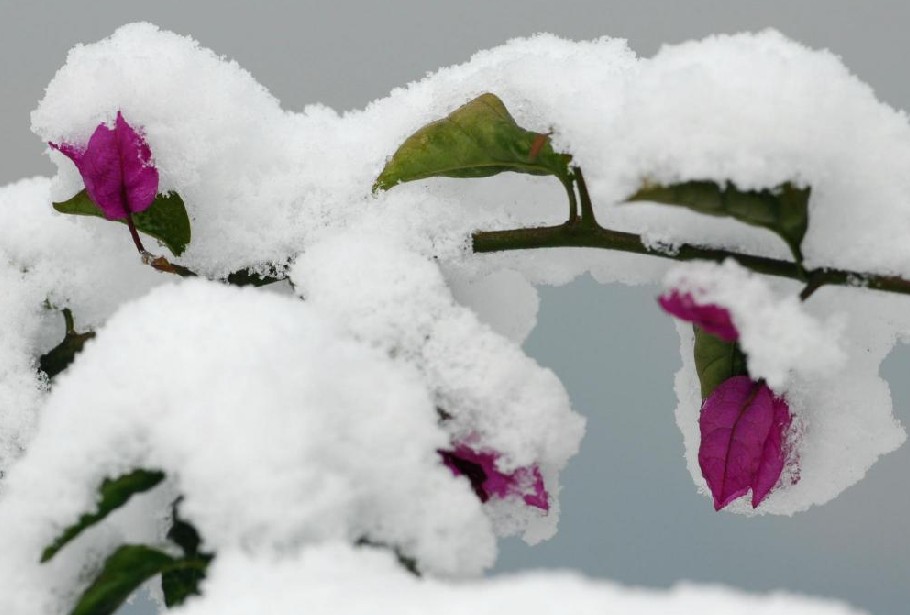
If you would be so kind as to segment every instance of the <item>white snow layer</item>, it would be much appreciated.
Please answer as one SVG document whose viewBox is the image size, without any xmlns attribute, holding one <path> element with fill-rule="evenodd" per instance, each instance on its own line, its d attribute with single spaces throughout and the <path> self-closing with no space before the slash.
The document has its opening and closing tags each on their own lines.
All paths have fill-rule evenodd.
<svg viewBox="0 0 910 615">
<path fill-rule="evenodd" d="M 739 344 L 748 357 L 749 374 L 754 379 L 764 378 L 773 390 L 780 394 L 785 391 L 792 372 L 809 376 L 836 376 L 846 361 L 846 357 L 838 342 L 844 324 L 836 319 L 820 322 L 812 316 L 791 287 L 789 296 L 779 298 L 775 296 L 768 281 L 728 259 L 721 265 L 706 262 L 688 263 L 673 268 L 665 277 L 664 286 L 691 295 L 699 305 L 713 304 L 728 309 L 739 334 Z"/>
<path fill-rule="evenodd" d="M 135 23 L 94 44 L 74 47 L 32 116 L 32 129 L 43 142 L 84 144 L 97 125 L 120 112 L 148 138 L 163 190 L 181 194 L 192 219 L 193 241 L 178 262 L 213 280 L 242 268 L 290 273 L 297 297 L 221 288 L 216 282 L 180 282 L 140 264 L 123 225 L 56 214 L 49 202 L 70 197 L 83 186 L 70 160 L 52 151 L 57 177 L 22 181 L 0 190 L 0 422 L 0 545 L 0 611 L 12 614 L 63 613 L 105 556 L 123 540 L 155 540 L 171 496 L 185 495 L 182 512 L 200 528 L 208 547 L 219 552 L 206 596 L 185 606 L 186 613 L 244 612 L 236 587 L 297 589 L 268 612 L 358 612 L 353 584 L 372 578 L 401 613 L 417 594 L 457 613 L 522 602 L 529 612 L 552 612 L 570 590 L 621 612 L 679 611 L 848 612 L 780 597 L 754 602 L 702 589 L 649 596 L 563 577 L 456 586 L 399 576 L 385 557 L 318 545 L 361 538 L 396 546 L 430 574 L 476 574 L 495 558 L 495 534 L 521 532 L 530 543 L 553 534 L 558 513 L 558 474 L 577 449 L 584 428 L 557 379 L 516 347 L 534 325 L 538 299 L 532 284 L 562 284 L 587 271 L 602 283 L 658 282 L 669 266 L 657 258 L 581 249 L 556 249 L 472 256 L 470 232 L 563 222 L 567 212 L 562 189 L 553 179 L 508 174 L 484 180 L 437 179 L 406 184 L 373 198 L 370 187 L 387 158 L 410 133 L 486 90 L 499 94 L 522 127 L 546 132 L 584 168 L 600 220 L 610 228 L 639 232 L 650 246 L 703 243 L 787 259 L 786 245 L 768 231 L 655 204 L 623 204 L 642 180 L 729 179 L 744 188 L 772 187 L 788 180 L 812 187 L 806 263 L 910 277 L 910 126 L 903 115 L 884 105 L 831 54 L 808 49 L 774 32 L 720 37 L 664 48 L 652 59 L 638 59 L 620 39 L 569 42 L 547 35 L 512 41 L 343 115 L 321 105 L 288 112 L 245 71 L 190 39 Z M 728 266 L 711 269 L 754 358 L 753 370 L 785 389 L 799 428 L 800 482 L 774 491 L 762 510 L 789 514 L 835 497 L 904 438 L 877 368 L 898 337 L 910 336 L 905 299 L 858 289 L 823 289 L 799 306 L 796 283 L 762 281 Z M 464 478 L 452 478 L 435 451 L 462 439 L 501 453 L 500 470 L 537 465 L 550 493 L 550 515 L 528 509 L 517 497 L 480 505 Z M 91 506 L 99 480 L 140 465 L 165 469 L 169 482 L 71 544 L 48 565 L 36 564 L 42 546 Z M 49 389 L 35 371 L 36 357 L 60 340 L 62 307 L 73 309 L 77 330 L 98 329 L 98 338 Z M 698 400 L 689 338 L 683 334 L 678 416 L 695 482 L 704 486 L 696 465 Z"/>
<path fill-rule="evenodd" d="M 670 613 L 685 615 L 860 615 L 860 611 L 836 603 L 783 594 L 758 597 L 716 587 L 678 586 L 668 591 L 651 591 L 594 581 L 568 573 L 538 573 L 501 577 L 483 582 L 448 584 L 432 579 L 417 579 L 396 569 L 393 559 L 387 554 L 335 544 L 312 549 L 297 560 L 259 561 L 241 553 L 228 553 L 216 563 L 204 600 L 192 600 L 174 613 L 181 615 L 245 615 L 250 613 L 327 615 L 420 614 L 429 610 L 438 615 L 563 615 L 663 615 Z"/>
</svg>

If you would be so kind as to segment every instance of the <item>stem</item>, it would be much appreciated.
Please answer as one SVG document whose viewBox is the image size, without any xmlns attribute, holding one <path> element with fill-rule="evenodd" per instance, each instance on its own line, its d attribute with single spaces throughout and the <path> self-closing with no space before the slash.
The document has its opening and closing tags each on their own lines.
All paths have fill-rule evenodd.
<svg viewBox="0 0 910 615">
<path fill-rule="evenodd" d="M 804 271 L 807 283 L 799 295 L 800 301 L 805 301 L 811 297 L 817 289 L 818 290 L 823 284 L 824 274 L 824 270 L 819 271 L 809 272 Z"/>
<path fill-rule="evenodd" d="M 582 223 L 588 226 L 600 228 L 596 220 L 593 209 L 593 205 L 580 167 L 576 166 L 572 168 L 575 180 L 578 187 L 581 204 L 581 219 Z"/>
<path fill-rule="evenodd" d="M 67 308 L 64 308 L 61 310 L 65 321 L 65 332 L 67 335 L 71 334 L 75 334 L 74 318 L 71 310 Z"/>
<path fill-rule="evenodd" d="M 578 220 L 578 207 L 574 187 L 573 180 L 571 176 L 568 177 L 561 177 L 560 180 L 566 190 L 569 200 L 569 222 L 574 223 Z"/>
<path fill-rule="evenodd" d="M 126 222 L 132 238 L 135 245 L 140 254 L 144 257 L 150 254 L 145 249 L 142 243 L 131 214 L 128 211 L 126 218 Z"/>
<path fill-rule="evenodd" d="M 823 267 L 806 271 L 794 262 L 688 244 L 682 244 L 672 252 L 656 250 L 646 245 L 638 234 L 611 230 L 596 226 L 565 223 L 557 226 L 486 232 L 478 231 L 473 234 L 473 253 L 482 253 L 530 249 L 564 247 L 590 247 L 659 257 L 679 261 L 702 260 L 721 262 L 727 258 L 733 258 L 741 265 L 757 273 L 803 281 L 808 277 L 809 283 L 802 293 L 807 297 L 823 286 L 864 286 L 872 289 L 910 295 L 910 282 L 896 276 L 885 276 Z M 579 191 L 584 195 L 586 191 L 582 179 L 579 183 Z M 584 219 L 585 197 L 582 195 L 582 221 Z"/>
<path fill-rule="evenodd" d="M 159 271 L 177 275 L 183 277 L 195 277 L 198 275 L 191 270 L 183 266 L 171 263 L 163 256 L 152 258 L 152 255 L 146 253 L 148 259 L 148 263 L 151 267 Z"/>
</svg>

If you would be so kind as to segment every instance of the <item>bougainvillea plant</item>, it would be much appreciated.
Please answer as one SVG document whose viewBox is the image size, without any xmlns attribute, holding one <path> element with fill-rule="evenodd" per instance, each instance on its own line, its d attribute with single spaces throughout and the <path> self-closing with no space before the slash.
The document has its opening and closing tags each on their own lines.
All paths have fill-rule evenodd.
<svg viewBox="0 0 910 615">
<path fill-rule="evenodd" d="M 230 592 L 292 578 L 291 590 L 319 601 L 347 547 L 380 552 L 396 575 L 403 587 L 431 591 L 438 579 L 476 574 L 493 564 L 498 536 L 521 534 L 530 543 L 551 537 L 559 514 L 560 472 L 578 449 L 585 427 L 558 378 L 522 352 L 523 316 L 508 303 L 537 283 L 561 283 L 602 263 L 560 266 L 559 256 L 625 253 L 605 278 L 653 282 L 653 270 L 616 273 L 630 262 L 709 268 L 658 297 L 659 306 L 677 319 L 683 350 L 677 415 L 694 480 L 716 509 L 751 514 L 789 512 L 834 498 L 833 489 L 794 505 L 787 499 L 818 477 L 820 414 L 805 399 L 824 396 L 841 347 L 819 343 L 844 324 L 816 307 L 823 287 L 844 287 L 854 297 L 910 293 L 900 268 L 833 265 L 818 257 L 818 204 L 833 192 L 812 182 L 835 176 L 797 171 L 726 175 L 726 151 L 710 149 L 709 164 L 675 168 L 663 148 L 644 172 L 632 163 L 644 158 L 619 147 L 637 129 L 661 141 L 667 125 L 618 121 L 598 138 L 618 144 L 615 159 L 566 128 L 567 116 L 547 118 L 555 108 L 509 85 L 505 76 L 518 65 L 508 53 L 493 81 L 482 71 L 464 88 L 457 74 L 431 96 L 421 89 L 404 104 L 377 104 L 364 115 L 288 114 L 237 68 L 187 42 L 140 24 L 109 52 L 128 67 L 119 79 L 138 73 L 130 94 L 72 106 L 67 88 L 109 92 L 91 80 L 109 78 L 82 49 L 70 57 L 92 69 L 71 80 L 64 69 L 33 121 L 62 171 L 55 184 L 37 183 L 43 227 L 53 236 L 57 273 L 25 248 L 0 275 L 27 300 L 22 352 L 35 399 L 49 399 L 40 424 L 5 437 L 0 520 L 12 556 L 0 559 L 0 578 L 23 588 L 25 598 L 0 593 L 0 606 L 16 615 L 43 599 L 41 614 L 112 615 L 142 584 L 151 583 L 165 605 L 191 614 L 245 608 Z M 225 89 L 185 88 L 160 95 L 161 104 L 188 95 L 193 100 L 154 114 L 141 104 L 169 82 L 147 67 L 172 45 L 184 56 L 194 81 L 224 76 Z M 661 230 L 623 223 L 622 216 L 647 210 L 716 222 L 715 242 L 667 240 Z M 50 333 L 38 330 L 63 316 L 63 341 L 36 357 Z M 723 235 L 749 231 L 774 240 L 755 250 Z M 776 44 L 797 53 L 771 34 L 749 47 L 757 55 Z M 312 585 L 297 587 L 306 566 L 319 570 Z M 526 201 L 564 195 L 567 207 Z M 95 268 L 85 277 L 72 255 L 78 253 Z M 575 111 L 587 109 L 584 95 L 571 97 Z M 133 252 L 118 224 L 126 225 L 140 258 Z M 623 114 L 640 110 L 630 93 Z M 170 254 L 154 255 L 150 238 Z M 540 99 L 563 90 L 535 89 Z M 31 431 L 50 434 L 30 444 Z M 738 160 L 754 160 L 744 146 Z M 307 559 L 326 548 L 326 559 Z"/>
</svg>

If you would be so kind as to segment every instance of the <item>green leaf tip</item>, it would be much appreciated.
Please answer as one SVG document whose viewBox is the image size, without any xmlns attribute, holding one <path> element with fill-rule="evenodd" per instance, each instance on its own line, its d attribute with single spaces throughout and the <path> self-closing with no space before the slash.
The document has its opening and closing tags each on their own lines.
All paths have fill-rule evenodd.
<svg viewBox="0 0 910 615">
<path fill-rule="evenodd" d="M 485 93 L 463 105 L 444 118 L 428 124 L 407 138 L 388 161 L 373 186 L 373 192 L 390 189 L 400 183 L 435 177 L 473 178 L 488 177 L 507 171 L 543 176 L 550 175 L 563 179 L 570 177 L 570 155 L 557 153 L 553 150 L 548 134 L 528 131 L 519 126 L 498 97 L 491 93 Z"/>
<path fill-rule="evenodd" d="M 98 504 L 95 512 L 84 514 L 76 523 L 65 530 L 42 552 L 41 559 L 42 564 L 55 556 L 57 552 L 87 529 L 107 517 L 110 513 L 126 504 L 132 496 L 148 491 L 159 484 L 166 477 L 162 472 L 138 469 L 130 473 L 111 479 L 105 479 L 98 490 Z"/>
<path fill-rule="evenodd" d="M 172 192 L 167 194 L 158 194 L 149 209 L 132 214 L 133 222 L 138 230 L 156 239 L 175 256 L 181 256 L 192 239 L 190 221 L 183 201 L 179 195 Z M 107 219 L 103 212 L 88 196 L 84 189 L 67 201 L 53 203 L 54 210 L 66 214 L 92 216 Z M 117 221 L 126 225 L 125 219 Z"/>
<path fill-rule="evenodd" d="M 801 245 L 808 228 L 808 205 L 812 187 L 799 188 L 789 181 L 772 189 L 752 190 L 741 190 L 729 181 L 723 187 L 713 181 L 698 180 L 666 185 L 660 185 L 647 182 L 626 201 L 647 201 L 684 207 L 703 214 L 732 218 L 751 225 L 768 229 L 778 234 L 788 245 L 797 263 L 802 263 Z"/>
</svg>

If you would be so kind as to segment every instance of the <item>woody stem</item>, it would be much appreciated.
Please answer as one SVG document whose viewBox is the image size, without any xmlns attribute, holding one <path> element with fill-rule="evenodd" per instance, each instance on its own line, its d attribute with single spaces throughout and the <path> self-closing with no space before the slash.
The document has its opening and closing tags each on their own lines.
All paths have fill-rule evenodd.
<svg viewBox="0 0 910 615">
<path fill-rule="evenodd" d="M 132 238 L 135 245 L 140 254 L 144 256 L 149 253 L 145 249 L 142 243 L 134 222 L 131 213 L 127 213 L 126 222 Z"/>
</svg>

